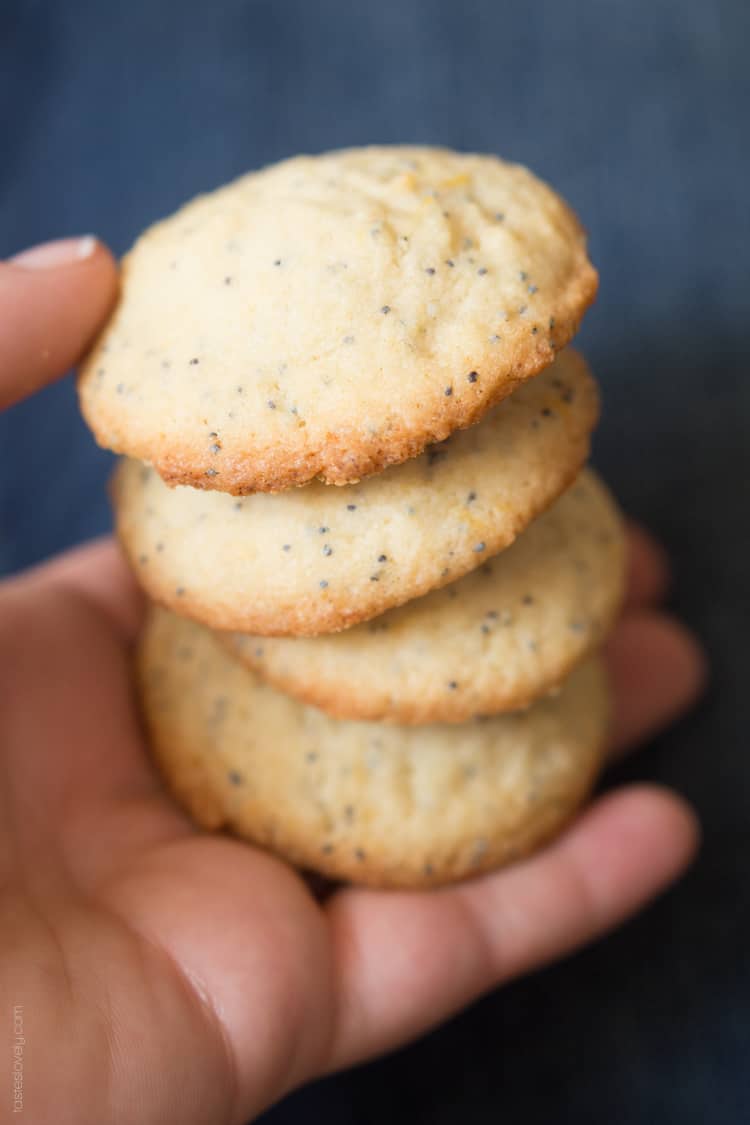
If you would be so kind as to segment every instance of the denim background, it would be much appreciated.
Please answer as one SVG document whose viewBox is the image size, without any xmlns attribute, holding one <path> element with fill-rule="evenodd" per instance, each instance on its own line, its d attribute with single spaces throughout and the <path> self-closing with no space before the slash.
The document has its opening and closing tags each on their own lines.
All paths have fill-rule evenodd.
<svg viewBox="0 0 750 1125">
<path fill-rule="evenodd" d="M 374 141 L 418 141 L 495 151 L 528 164 L 558 187 L 583 216 L 602 277 L 601 296 L 580 337 L 605 388 L 605 412 L 595 456 L 628 508 L 663 537 L 675 560 L 674 606 L 702 636 L 713 662 L 713 687 L 701 709 L 619 772 L 619 778 L 652 777 L 673 785 L 697 804 L 706 830 L 703 855 L 688 879 L 635 922 L 596 947 L 489 997 L 416 1046 L 295 1095 L 267 1115 L 268 1123 L 480 1122 L 744 1125 L 749 1120 L 750 902 L 748 815 L 748 693 L 744 679 L 748 598 L 748 313 L 750 309 L 750 64 L 750 6 L 746 0 L 538 0 L 534 3 L 325 0 L 129 0 L 0 0 L 0 255 L 50 237 L 95 231 L 122 253 L 143 227 L 189 197 L 253 166 L 293 153 Z M 95 448 L 78 418 L 69 381 L 0 418 L 0 570 L 11 571 L 109 525 L 103 486 L 110 459 Z"/>
</svg>

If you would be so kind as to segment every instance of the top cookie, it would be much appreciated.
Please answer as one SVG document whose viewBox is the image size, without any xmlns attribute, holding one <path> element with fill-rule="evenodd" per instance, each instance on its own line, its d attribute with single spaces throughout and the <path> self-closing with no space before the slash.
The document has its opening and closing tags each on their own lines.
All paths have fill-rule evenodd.
<svg viewBox="0 0 750 1125">
<path fill-rule="evenodd" d="M 583 229 L 561 198 L 524 168 L 487 156 L 416 147 L 383 147 L 298 157 L 250 175 L 194 201 L 144 234 L 124 262 L 120 304 L 83 367 L 79 383 L 82 411 L 101 444 L 153 464 L 164 480 L 233 493 L 280 490 L 318 478 L 333 484 L 347 484 L 418 454 L 426 446 L 478 420 L 487 409 L 552 361 L 555 352 L 569 341 L 596 292 L 597 274 L 587 259 Z"/>
</svg>

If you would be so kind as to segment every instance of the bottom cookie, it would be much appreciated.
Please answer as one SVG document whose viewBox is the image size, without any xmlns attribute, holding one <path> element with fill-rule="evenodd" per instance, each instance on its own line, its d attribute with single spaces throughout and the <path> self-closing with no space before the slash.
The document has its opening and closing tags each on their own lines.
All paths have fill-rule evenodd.
<svg viewBox="0 0 750 1125">
<path fill-rule="evenodd" d="M 556 696 L 542 699 L 525 711 L 457 725 L 412 727 L 335 720 L 264 685 L 224 650 L 209 630 L 161 610 L 153 610 L 138 652 L 138 677 L 144 715 L 154 755 L 172 792 L 202 826 L 211 829 L 227 828 L 297 865 L 334 878 L 381 887 L 428 887 L 479 874 L 531 852 L 561 829 L 587 794 L 601 763 L 609 710 L 605 672 L 598 657 L 579 666 Z"/>
</svg>

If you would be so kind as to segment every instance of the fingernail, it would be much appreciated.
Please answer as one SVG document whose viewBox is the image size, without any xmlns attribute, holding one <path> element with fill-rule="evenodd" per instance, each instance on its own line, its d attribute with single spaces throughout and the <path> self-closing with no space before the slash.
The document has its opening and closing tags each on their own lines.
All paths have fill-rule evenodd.
<svg viewBox="0 0 750 1125">
<path fill-rule="evenodd" d="M 21 252 L 9 259 L 10 264 L 35 269 L 44 269 L 70 265 L 88 258 L 92 256 L 97 246 L 97 239 L 90 234 L 82 237 L 57 240 L 41 244 Z"/>
</svg>

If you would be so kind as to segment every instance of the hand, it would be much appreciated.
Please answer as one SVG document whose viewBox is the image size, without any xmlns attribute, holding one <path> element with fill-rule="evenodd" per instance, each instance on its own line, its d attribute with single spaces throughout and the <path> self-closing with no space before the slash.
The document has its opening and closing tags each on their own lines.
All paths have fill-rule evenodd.
<svg viewBox="0 0 750 1125">
<path fill-rule="evenodd" d="M 504 981 L 539 966 L 604 933 L 648 901 L 685 868 L 697 844 L 694 815 L 678 797 L 653 786 L 631 786 L 597 800 L 560 839 L 532 858 L 469 883 L 429 893 L 387 893 L 342 887 L 319 904 L 302 878 L 280 861 L 230 838 L 200 834 L 164 793 L 150 765 L 131 696 L 129 660 L 143 605 L 114 544 L 99 541 L 5 583 L 0 591 L 0 856 L 0 996 L 7 1021 L 21 1019 L 27 1062 L 21 1094 L 26 1120 L 43 1125 L 241 1123 L 299 1084 L 405 1042 Z M 50 259 L 0 264 L 0 398 L 8 404 L 63 372 L 82 351 L 113 301 L 117 275 L 110 255 L 98 243 L 81 259 L 70 244 L 45 251 Z M 613 754 L 633 746 L 685 710 L 704 682 L 703 658 L 685 629 L 656 608 L 668 578 L 663 554 L 642 531 L 633 530 L 629 607 L 607 650 L 617 699 Z M 2 1090 L 5 1114 L 12 1092 Z"/>
</svg>

